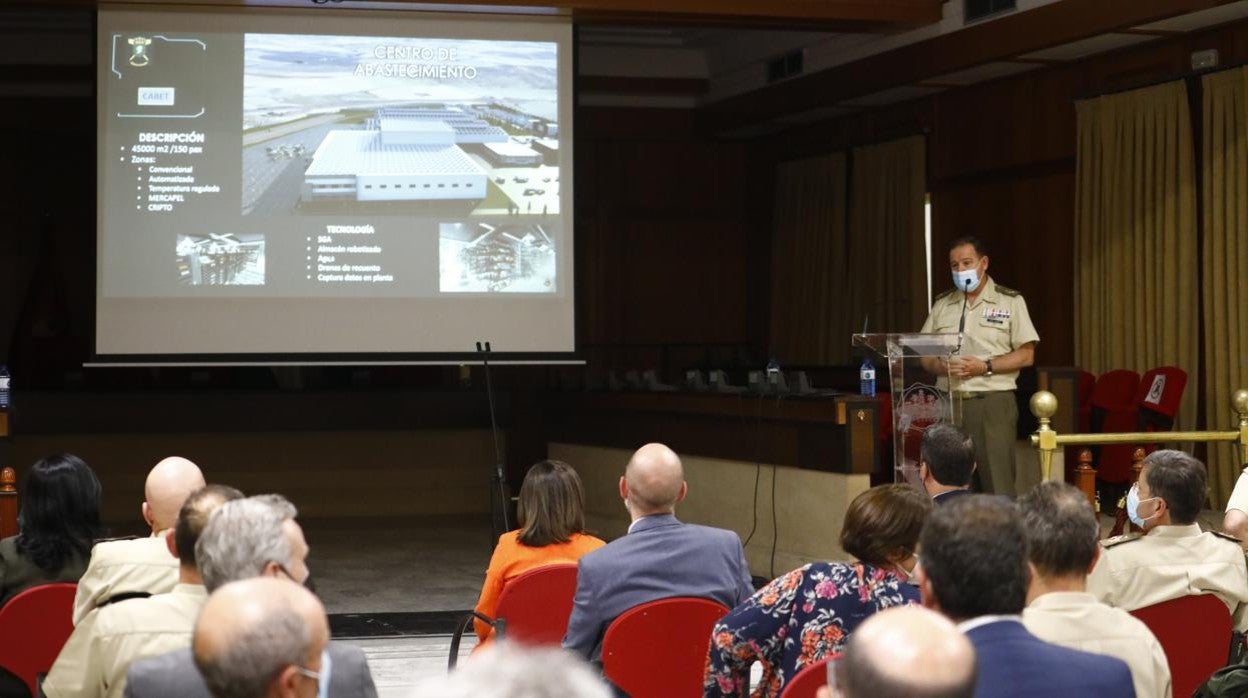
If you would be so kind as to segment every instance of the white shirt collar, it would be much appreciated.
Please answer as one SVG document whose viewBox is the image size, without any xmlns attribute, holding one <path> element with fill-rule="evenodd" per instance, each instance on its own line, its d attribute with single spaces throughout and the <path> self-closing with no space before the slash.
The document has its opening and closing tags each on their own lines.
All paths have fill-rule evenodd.
<svg viewBox="0 0 1248 698">
<path fill-rule="evenodd" d="M 1007 621 L 1022 622 L 1022 616 L 1015 614 L 1005 614 L 1003 615 L 987 615 L 981 616 L 961 622 L 957 626 L 960 632 L 965 633 L 977 628 L 994 623 Z"/>
</svg>

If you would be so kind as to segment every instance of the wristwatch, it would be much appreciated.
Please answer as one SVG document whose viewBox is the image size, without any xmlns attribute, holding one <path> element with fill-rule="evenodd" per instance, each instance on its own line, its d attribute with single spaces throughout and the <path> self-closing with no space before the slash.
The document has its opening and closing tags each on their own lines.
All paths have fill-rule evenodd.
<svg viewBox="0 0 1248 698">
<path fill-rule="evenodd" d="M 985 376 L 991 376 L 995 374 L 992 367 L 991 359 L 987 359 L 985 362 Z"/>
</svg>

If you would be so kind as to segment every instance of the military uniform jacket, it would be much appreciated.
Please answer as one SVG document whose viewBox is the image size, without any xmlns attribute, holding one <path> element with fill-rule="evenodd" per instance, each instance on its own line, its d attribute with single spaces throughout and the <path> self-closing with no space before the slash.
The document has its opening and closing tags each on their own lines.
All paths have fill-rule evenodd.
<svg viewBox="0 0 1248 698">
<path fill-rule="evenodd" d="M 1051 592 L 1038 597 L 1023 611 L 1023 623 L 1027 629 L 1042 640 L 1074 649 L 1116 657 L 1126 662 L 1130 670 L 1137 698 L 1169 698 L 1172 693 L 1172 680 L 1166 656 L 1159 642 L 1144 623 L 1120 608 L 1114 608 L 1100 602 L 1092 594 L 1076 592 Z"/>
<path fill-rule="evenodd" d="M 968 307 L 964 330 L 965 344 L 963 353 L 985 360 L 1006 354 L 1026 344 L 1039 341 L 1039 336 L 1030 318 L 1025 300 L 1019 292 L 997 284 L 989 277 L 983 281 L 984 288 Z M 925 333 L 957 333 L 965 295 L 953 288 L 936 297 L 927 319 L 920 330 Z M 977 376 L 960 381 L 959 389 L 971 392 L 1013 390 L 1016 386 L 1017 373 L 997 373 L 991 376 Z"/>
<path fill-rule="evenodd" d="M 203 585 L 178 583 L 170 593 L 128 600 L 100 608 L 86 615 L 75 628 L 52 667 L 42 689 L 49 698 L 94 697 L 120 698 L 123 694 L 127 670 L 133 661 L 190 646 L 194 624 L 199 611 L 208 596 Z"/>
<path fill-rule="evenodd" d="M 178 559 L 169 552 L 165 535 L 172 535 L 171 529 L 146 538 L 100 542 L 94 546 L 87 569 L 78 582 L 72 618 L 74 625 L 78 624 L 89 612 L 119 593 L 142 592 L 153 595 L 170 592 L 178 582 Z"/>
<path fill-rule="evenodd" d="M 1088 591 L 1105 603 L 1128 611 L 1184 596 L 1208 593 L 1219 597 L 1231 611 L 1234 628 L 1248 631 L 1248 571 L 1243 550 L 1235 540 L 1200 530 L 1198 524 L 1158 526 L 1142 536 L 1131 535 L 1102 541 L 1102 554 L 1088 579 Z"/>
</svg>

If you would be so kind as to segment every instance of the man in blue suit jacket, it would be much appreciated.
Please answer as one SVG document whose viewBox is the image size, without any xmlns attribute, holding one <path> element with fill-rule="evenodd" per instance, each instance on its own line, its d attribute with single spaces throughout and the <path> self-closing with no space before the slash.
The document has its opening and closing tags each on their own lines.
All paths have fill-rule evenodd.
<svg viewBox="0 0 1248 698">
<path fill-rule="evenodd" d="M 632 520 L 628 534 L 579 559 L 576 595 L 562 646 L 592 660 L 600 659 L 602 638 L 608 625 L 623 612 L 640 604 L 664 598 L 683 596 L 702 597 L 733 607 L 754 593 L 741 541 L 733 531 L 682 523 L 674 517 L 675 506 L 688 494 L 681 463 L 675 452 L 661 444 L 647 444 L 632 455 L 618 489 Z"/>
<path fill-rule="evenodd" d="M 1131 697 L 1135 695 L 1130 670 L 1121 659 L 1069 649 L 1042 641 L 1027 631 L 1021 622 L 1030 576 L 1022 518 L 1013 504 L 1004 498 L 983 495 L 963 496 L 932 511 L 920 537 L 921 561 L 919 579 L 924 604 L 956 621 L 974 646 L 977 660 L 976 698 L 1008 697 L 1015 698 L 1062 696 Z"/>
<path fill-rule="evenodd" d="M 919 473 L 923 486 L 935 504 L 943 505 L 969 494 L 973 475 L 976 468 L 974 446 L 972 439 L 955 426 L 948 423 L 938 423 L 927 428 L 922 435 L 920 450 Z"/>
</svg>

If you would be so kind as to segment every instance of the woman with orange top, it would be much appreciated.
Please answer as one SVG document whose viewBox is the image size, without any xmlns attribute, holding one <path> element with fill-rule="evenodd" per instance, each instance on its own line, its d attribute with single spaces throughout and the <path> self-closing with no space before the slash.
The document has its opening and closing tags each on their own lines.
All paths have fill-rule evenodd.
<svg viewBox="0 0 1248 698">
<path fill-rule="evenodd" d="M 580 478 L 571 466 L 561 461 L 546 460 L 533 465 L 527 473 L 519 491 L 517 512 L 520 528 L 501 535 L 492 555 L 481 594 L 475 610 L 484 615 L 494 617 L 500 595 L 506 583 L 523 573 L 538 567 L 555 564 L 576 563 L 580 557 L 604 545 L 604 541 L 584 532 L 584 492 Z M 475 629 L 483 647 L 492 636 L 493 628 L 480 621 L 475 621 Z"/>
</svg>

